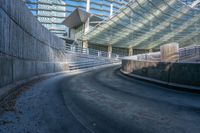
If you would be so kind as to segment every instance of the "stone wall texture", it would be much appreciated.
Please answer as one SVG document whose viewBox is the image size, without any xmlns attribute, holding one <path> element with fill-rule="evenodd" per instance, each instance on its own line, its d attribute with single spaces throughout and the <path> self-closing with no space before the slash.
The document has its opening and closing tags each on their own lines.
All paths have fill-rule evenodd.
<svg viewBox="0 0 200 133">
<path fill-rule="evenodd" d="M 56 72 L 63 71 L 68 69 L 68 65 L 65 61 L 65 56 L 64 52 L 65 46 L 65 42 L 61 39 L 55 36 L 44 27 L 40 23 L 32 14 L 26 6 L 21 0 L 0 0 L 0 87 L 7 85 L 14 82 L 35 76 L 43 74 Z"/>
<path fill-rule="evenodd" d="M 169 84 L 174 85 L 185 86 L 189 87 L 189 86 L 197 88 L 200 90 L 200 64 L 194 63 L 184 63 L 164 62 L 157 62 L 143 61 L 131 60 L 125 59 L 123 60 L 122 61 L 122 65 L 121 69 L 128 74 L 131 74 L 136 75 L 154 80 L 160 81 Z"/>
</svg>

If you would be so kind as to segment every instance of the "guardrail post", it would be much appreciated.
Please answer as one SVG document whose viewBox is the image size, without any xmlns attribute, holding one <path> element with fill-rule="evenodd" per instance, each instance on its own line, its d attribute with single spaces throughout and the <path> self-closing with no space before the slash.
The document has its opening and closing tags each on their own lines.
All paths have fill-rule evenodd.
<svg viewBox="0 0 200 133">
<path fill-rule="evenodd" d="M 132 48 L 128 48 L 128 56 L 132 56 L 133 54 L 133 48 L 131 47 Z"/>
</svg>

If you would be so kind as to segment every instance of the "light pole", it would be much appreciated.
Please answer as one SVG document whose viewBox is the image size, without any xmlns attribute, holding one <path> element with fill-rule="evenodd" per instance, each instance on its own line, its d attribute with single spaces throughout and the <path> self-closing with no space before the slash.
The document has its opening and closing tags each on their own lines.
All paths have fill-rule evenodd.
<svg viewBox="0 0 200 133">
<path fill-rule="evenodd" d="M 113 3 L 111 1 L 110 8 L 110 19 L 113 15 Z"/>
<path fill-rule="evenodd" d="M 86 34 L 89 30 L 89 24 L 90 22 L 89 17 L 85 23 L 85 28 L 84 33 Z M 87 0 L 86 7 L 86 12 L 90 12 L 90 0 Z"/>
</svg>

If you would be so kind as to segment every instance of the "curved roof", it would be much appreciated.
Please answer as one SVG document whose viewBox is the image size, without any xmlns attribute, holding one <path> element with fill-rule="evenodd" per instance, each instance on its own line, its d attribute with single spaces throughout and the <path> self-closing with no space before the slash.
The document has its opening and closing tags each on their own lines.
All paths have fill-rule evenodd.
<svg viewBox="0 0 200 133">
<path fill-rule="evenodd" d="M 135 0 L 132 1 L 116 15 L 99 25 L 89 31 L 84 38 L 86 37 L 89 41 L 91 43 L 99 44 L 104 45 L 112 45 L 118 47 L 130 48 L 131 47 L 138 49 L 149 49 L 156 48 L 166 43 L 175 42 L 179 43 L 181 47 L 184 46 L 189 45 L 200 42 L 199 34 L 200 36 L 200 11 L 192 8 L 184 4 L 178 0 Z"/>
</svg>

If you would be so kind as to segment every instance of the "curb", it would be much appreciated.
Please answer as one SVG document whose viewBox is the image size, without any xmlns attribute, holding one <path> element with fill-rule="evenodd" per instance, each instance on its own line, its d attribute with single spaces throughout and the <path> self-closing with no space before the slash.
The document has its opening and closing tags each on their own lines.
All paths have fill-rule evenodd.
<svg viewBox="0 0 200 133">
<path fill-rule="evenodd" d="M 125 75 L 128 76 L 138 79 L 145 80 L 143 81 L 148 81 L 152 83 L 162 84 L 161 85 L 177 88 L 174 90 L 181 90 L 185 91 L 192 92 L 200 93 L 200 87 L 191 86 L 187 85 L 185 85 L 174 83 L 167 82 L 154 79 L 146 77 L 141 76 L 134 74 L 129 73 L 124 71 L 121 69 L 120 68 L 120 72 Z"/>
</svg>

